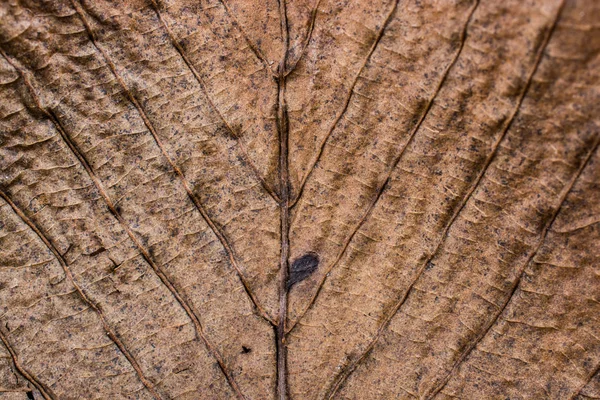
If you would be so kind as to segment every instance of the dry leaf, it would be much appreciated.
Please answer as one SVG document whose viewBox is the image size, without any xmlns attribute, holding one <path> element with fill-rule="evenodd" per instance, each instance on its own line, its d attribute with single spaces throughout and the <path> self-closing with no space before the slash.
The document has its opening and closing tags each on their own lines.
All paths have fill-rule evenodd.
<svg viewBox="0 0 600 400">
<path fill-rule="evenodd" d="M 409 399 L 591 399 L 600 398 L 600 3 L 587 0 L 370 0 L 51 0 L 6 0 L 0 3 L 0 393 L 2 399 Z"/>
</svg>

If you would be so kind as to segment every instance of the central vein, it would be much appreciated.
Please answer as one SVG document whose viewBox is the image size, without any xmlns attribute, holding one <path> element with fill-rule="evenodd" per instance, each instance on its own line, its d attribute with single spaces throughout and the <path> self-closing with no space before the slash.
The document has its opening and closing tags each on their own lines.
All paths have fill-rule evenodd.
<svg viewBox="0 0 600 400">
<path fill-rule="evenodd" d="M 287 109 L 285 97 L 286 81 L 286 65 L 289 42 L 288 27 L 285 0 L 280 0 L 279 5 L 281 20 L 281 28 L 283 40 L 283 54 L 278 69 L 278 76 L 277 80 L 278 88 L 277 119 L 277 125 L 279 137 L 279 171 L 280 193 L 280 240 L 281 244 L 280 255 L 279 309 L 278 323 L 276 328 L 277 354 L 277 395 L 279 400 L 287 400 L 288 396 L 287 389 L 287 351 L 285 337 L 287 314 L 289 261 L 289 208 L 290 196 L 288 152 L 288 137 L 289 131 Z"/>
</svg>

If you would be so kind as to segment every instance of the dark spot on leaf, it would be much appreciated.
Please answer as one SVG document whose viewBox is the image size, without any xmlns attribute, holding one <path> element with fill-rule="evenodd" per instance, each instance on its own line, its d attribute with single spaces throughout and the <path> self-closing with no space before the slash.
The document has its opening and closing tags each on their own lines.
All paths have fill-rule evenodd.
<svg viewBox="0 0 600 400">
<path fill-rule="evenodd" d="M 253 350 L 251 348 L 244 346 L 242 346 L 242 353 L 245 354 L 249 353 Z"/>
<path fill-rule="evenodd" d="M 295 284 L 305 279 L 313 273 L 317 269 L 319 262 L 319 258 L 317 254 L 312 252 L 310 252 L 293 261 L 290 268 L 287 286 L 288 290 Z"/>
<path fill-rule="evenodd" d="M 35 398 L 32 391 L 27 391 L 26 394 L 27 398 L 31 400 L 35 400 Z"/>
</svg>

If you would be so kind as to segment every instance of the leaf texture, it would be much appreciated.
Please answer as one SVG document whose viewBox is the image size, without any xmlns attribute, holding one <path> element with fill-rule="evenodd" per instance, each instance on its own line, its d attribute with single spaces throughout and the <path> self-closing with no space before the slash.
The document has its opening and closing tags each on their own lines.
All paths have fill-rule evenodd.
<svg viewBox="0 0 600 400">
<path fill-rule="evenodd" d="M 0 5 L 0 398 L 25 399 L 589 399 L 600 398 L 600 24 L 600 5 L 587 0 L 456 0 L 452 1 L 356 0 L 120 0 L 7 0 Z"/>
</svg>

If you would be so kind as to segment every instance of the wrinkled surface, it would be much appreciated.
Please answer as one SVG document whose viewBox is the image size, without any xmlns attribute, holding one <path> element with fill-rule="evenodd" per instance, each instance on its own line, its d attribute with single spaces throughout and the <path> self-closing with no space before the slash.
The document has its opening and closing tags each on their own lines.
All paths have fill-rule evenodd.
<svg viewBox="0 0 600 400">
<path fill-rule="evenodd" d="M 0 399 L 415 399 L 600 399 L 600 3 L 584 0 L 399 0 L 160 0 L 7 0 L 0 3 Z"/>
</svg>

